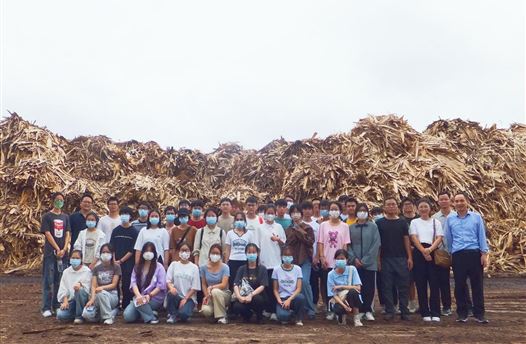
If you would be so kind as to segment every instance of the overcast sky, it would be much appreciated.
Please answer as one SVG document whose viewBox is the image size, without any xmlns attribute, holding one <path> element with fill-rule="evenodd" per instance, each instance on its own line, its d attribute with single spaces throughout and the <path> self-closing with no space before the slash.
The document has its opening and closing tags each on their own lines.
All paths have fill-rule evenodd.
<svg viewBox="0 0 526 344">
<path fill-rule="evenodd" d="M 379 1 L 245 1 L 109 1 L 2 0 L 2 56 L 1 115 L 9 110 L 67 137 L 102 134 L 117 140 L 157 141 L 163 146 L 197 148 L 208 151 L 225 142 L 238 142 L 246 148 L 260 148 L 273 139 L 282 136 L 289 140 L 309 137 L 316 131 L 322 136 L 351 129 L 357 120 L 369 114 L 397 113 L 405 116 L 414 127 L 420 130 L 436 119 L 458 117 L 506 127 L 512 122 L 525 122 L 525 6 L 522 0 L 469 1 L 393 0 Z"/>
</svg>

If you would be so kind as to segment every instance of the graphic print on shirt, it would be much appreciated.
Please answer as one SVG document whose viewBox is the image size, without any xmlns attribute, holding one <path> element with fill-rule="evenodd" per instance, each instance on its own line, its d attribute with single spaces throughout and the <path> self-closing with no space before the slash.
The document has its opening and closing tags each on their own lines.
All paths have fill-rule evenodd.
<svg viewBox="0 0 526 344">
<path fill-rule="evenodd" d="M 54 228 L 54 236 L 57 238 L 62 238 L 63 236 L 64 224 L 63 220 L 58 219 L 54 219 L 56 220 L 53 220 Z"/>
<path fill-rule="evenodd" d="M 104 271 L 99 271 L 98 276 L 101 285 L 108 285 L 112 283 L 114 272 L 113 270 L 102 270 Z"/>
<path fill-rule="evenodd" d="M 338 231 L 330 231 L 328 232 L 329 236 L 329 247 L 332 248 L 337 248 L 338 246 Z"/>
</svg>

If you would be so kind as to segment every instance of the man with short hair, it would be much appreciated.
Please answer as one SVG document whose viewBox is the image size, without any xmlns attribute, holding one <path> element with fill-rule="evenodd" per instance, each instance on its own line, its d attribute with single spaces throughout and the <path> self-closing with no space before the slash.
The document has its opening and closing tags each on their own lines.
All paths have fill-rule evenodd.
<svg viewBox="0 0 526 344">
<path fill-rule="evenodd" d="M 324 199 L 320 201 L 320 216 L 318 220 L 316 221 L 320 224 L 325 221 L 328 221 L 329 219 L 329 215 L 330 203 L 328 200 Z"/>
<path fill-rule="evenodd" d="M 274 221 L 282 226 L 284 230 L 288 228 L 292 223 L 292 221 L 289 215 L 288 219 L 285 215 L 287 214 L 288 207 L 287 209 L 287 201 L 284 199 L 280 199 L 275 202 L 276 208 L 276 215 L 277 215 Z"/>
<path fill-rule="evenodd" d="M 217 226 L 221 228 L 226 233 L 232 229 L 234 221 L 234 217 L 231 213 L 232 209 L 232 201 L 228 198 L 225 197 L 220 200 L 220 205 L 221 215 L 218 217 Z"/>
<path fill-rule="evenodd" d="M 467 279 L 469 276 L 472 291 L 473 301 L 473 312 L 477 322 L 484 324 L 488 323 L 485 314 L 483 286 L 483 269 L 487 267 L 488 263 L 488 255 L 489 249 L 486 240 L 486 229 L 481 215 L 469 210 L 469 199 L 465 193 L 460 192 L 455 195 L 454 200 L 455 207 L 457 214 L 450 214 L 447 218 L 445 224 L 445 234 L 449 252 L 452 254 L 452 264 L 455 282 L 455 297 L 457 306 L 458 322 L 467 323 L 468 313 L 468 304 L 466 299 Z"/>
<path fill-rule="evenodd" d="M 263 224 L 263 220 L 262 218 L 258 216 L 257 211 L 258 208 L 257 199 L 255 196 L 249 196 L 246 200 L 245 204 L 246 216 L 246 220 L 247 224 L 246 229 L 251 231 L 255 231 L 255 230 L 259 225 Z"/>
<path fill-rule="evenodd" d="M 113 196 L 108 198 L 107 202 L 107 206 L 109 211 L 108 215 L 101 217 L 96 227 L 103 232 L 105 236 L 105 243 L 109 243 L 113 229 L 121 224 L 119 213 L 119 200 Z"/>
<path fill-rule="evenodd" d="M 317 221 L 320 217 L 320 206 L 321 198 L 313 198 L 312 201 L 313 212 L 312 216 L 313 220 Z"/>
<path fill-rule="evenodd" d="M 148 217 L 150 209 L 149 205 L 145 202 L 140 201 L 138 205 L 138 219 L 135 220 L 130 223 L 140 232 L 143 229 L 147 227 Z"/>
<path fill-rule="evenodd" d="M 345 202 L 345 207 L 347 211 L 347 218 L 345 221 L 349 226 L 355 223 L 356 223 L 357 218 L 356 217 L 356 207 L 358 203 L 358 200 L 352 197 L 349 197 Z"/>
<path fill-rule="evenodd" d="M 408 197 L 404 197 L 400 203 L 400 207 L 402 214 L 401 218 L 405 220 L 410 227 L 412 220 L 419 217 L 416 212 L 416 205 L 413 199 Z M 412 270 L 410 273 L 409 298 L 409 304 L 408 306 L 410 313 L 415 313 L 418 307 L 416 286 Z M 411 241 L 411 251 L 414 249 Z"/>
<path fill-rule="evenodd" d="M 181 199 L 179 202 L 177 210 L 183 209 L 187 209 L 189 213 L 190 211 L 190 203 L 189 201 L 185 199 Z M 177 214 L 176 218 L 174 222 L 175 225 L 178 226 L 181 224 L 179 220 L 179 216 L 177 211 Z"/>
<path fill-rule="evenodd" d="M 190 204 L 191 208 L 191 216 L 189 222 L 188 220 L 188 225 L 192 226 L 198 229 L 202 228 L 206 225 L 206 221 L 203 214 L 204 202 L 200 200 L 195 200 Z"/>
<path fill-rule="evenodd" d="M 313 229 L 314 234 L 314 238 L 312 262 L 310 278 L 310 283 L 312 291 L 313 297 L 313 303 L 315 307 L 318 303 L 319 295 L 319 284 L 320 276 L 319 272 L 320 268 L 320 264 L 317 252 L 319 225 L 317 221 L 313 219 L 312 215 L 313 211 L 313 206 L 312 202 L 305 201 L 301 204 L 301 208 L 303 212 L 303 222 L 308 225 Z"/>
<path fill-rule="evenodd" d="M 84 193 L 81 197 L 79 207 L 79 211 L 75 212 L 69 216 L 69 223 L 71 227 L 71 242 L 75 243 L 77 239 L 80 232 L 81 231 L 87 228 L 86 223 L 86 217 L 88 213 L 92 211 L 94 200 L 90 193 Z"/>
<path fill-rule="evenodd" d="M 346 206 L 346 203 L 349 198 L 350 197 L 346 195 L 342 195 L 338 197 L 338 202 L 340 203 L 341 207 L 341 212 L 340 217 L 341 221 L 346 222 L 349 215 L 348 210 Z"/>
</svg>

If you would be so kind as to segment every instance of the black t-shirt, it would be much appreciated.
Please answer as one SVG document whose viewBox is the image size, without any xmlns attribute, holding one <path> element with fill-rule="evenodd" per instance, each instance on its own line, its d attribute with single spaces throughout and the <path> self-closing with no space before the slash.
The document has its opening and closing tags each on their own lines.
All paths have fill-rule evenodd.
<svg viewBox="0 0 526 344">
<path fill-rule="evenodd" d="M 413 217 L 412 218 L 406 217 L 402 215 L 401 217 L 400 215 L 400 218 L 405 220 L 407 223 L 409 227 L 412 221 L 413 220 L 419 217 L 420 216 L 416 215 Z"/>
<path fill-rule="evenodd" d="M 381 239 L 381 254 L 383 258 L 394 257 L 407 257 L 404 242 L 404 236 L 408 236 L 409 227 L 407 222 L 404 218 L 392 219 L 388 219 L 384 217 L 376 221 Z"/>
<path fill-rule="evenodd" d="M 71 228 L 71 233 L 72 239 L 71 243 L 74 244 L 76 241 L 80 232 L 81 231 L 87 228 L 86 221 L 86 220 L 83 214 L 79 212 L 75 212 L 69 216 L 69 220 Z"/>
<path fill-rule="evenodd" d="M 256 269 L 247 269 L 247 265 L 244 265 L 239 268 L 235 277 L 234 284 L 240 287 L 242 283 L 242 279 L 246 280 L 254 290 L 260 286 L 268 287 L 268 277 L 267 268 L 262 265 L 258 265 Z"/>
<path fill-rule="evenodd" d="M 58 214 L 50 212 L 44 214 L 42 218 L 41 227 L 40 231 L 44 234 L 49 231 L 53 237 L 58 246 L 62 249 L 64 248 L 66 233 L 71 231 L 69 219 L 68 215 L 64 213 Z M 51 245 L 46 238 L 44 248 L 44 256 L 54 255 L 54 249 L 52 245 Z"/>
<path fill-rule="evenodd" d="M 132 226 L 125 228 L 121 225 L 113 229 L 110 241 L 110 243 L 115 253 L 115 259 L 118 260 L 125 256 L 128 252 L 132 252 L 132 257 L 127 260 L 124 264 L 134 264 L 134 248 L 137 238 L 139 231 L 136 227 Z"/>
</svg>

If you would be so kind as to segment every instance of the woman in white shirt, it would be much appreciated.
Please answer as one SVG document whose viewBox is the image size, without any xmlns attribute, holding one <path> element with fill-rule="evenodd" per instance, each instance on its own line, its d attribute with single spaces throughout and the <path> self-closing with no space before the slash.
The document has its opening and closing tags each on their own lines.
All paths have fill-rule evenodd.
<svg viewBox="0 0 526 344">
<path fill-rule="evenodd" d="M 135 256 L 135 260 L 136 266 L 139 262 L 142 254 L 142 249 L 145 243 L 150 242 L 154 244 L 159 256 L 158 262 L 164 265 L 165 270 L 167 269 L 169 262 L 169 235 L 165 228 L 162 228 L 160 221 L 160 212 L 157 210 L 152 210 L 149 214 L 146 227 L 139 232 L 134 248 L 136 253 Z"/>
<path fill-rule="evenodd" d="M 89 212 L 86 216 L 86 224 L 87 228 L 79 232 L 78 237 L 74 244 L 74 249 L 82 251 L 83 260 L 83 264 L 88 266 L 92 271 L 99 261 L 100 257 L 100 250 L 102 246 L 106 241 L 105 235 L 98 227 L 98 222 L 99 220 L 97 214 L 93 212 Z"/>
<path fill-rule="evenodd" d="M 268 280 L 271 281 L 273 270 L 281 265 L 281 247 L 285 245 L 286 239 L 286 235 L 282 226 L 274 221 L 276 214 L 276 209 L 274 205 L 270 204 L 265 208 L 264 218 L 265 222 L 263 224 L 256 228 L 256 238 L 255 242 L 260 249 L 260 263 L 267 268 L 268 276 Z M 276 307 L 276 301 L 272 288 L 266 288 L 265 291 L 267 295 L 267 303 L 263 315 L 277 321 L 277 317 L 275 313 Z"/>
<path fill-rule="evenodd" d="M 441 223 L 437 220 L 430 217 L 431 207 L 431 200 L 424 198 L 418 201 L 417 205 L 420 218 L 413 219 L 410 225 L 409 233 L 414 246 L 413 257 L 414 263 L 413 272 L 417 290 L 420 312 L 423 320 L 427 322 L 432 321 L 440 322 L 440 295 L 438 279 L 438 268 L 434 262 L 434 250 L 440 246 L 444 234 Z M 430 296 L 428 299 L 428 284 L 430 289 Z"/>
<path fill-rule="evenodd" d="M 247 223 L 245 214 L 242 212 L 238 212 L 234 217 L 233 230 L 231 230 L 227 233 L 224 258 L 230 270 L 229 289 L 233 291 L 233 284 L 238 270 L 241 266 L 246 265 L 247 257 L 245 251 L 247 245 L 254 242 L 254 235 L 252 231 L 248 231 L 246 227 Z"/>
</svg>

